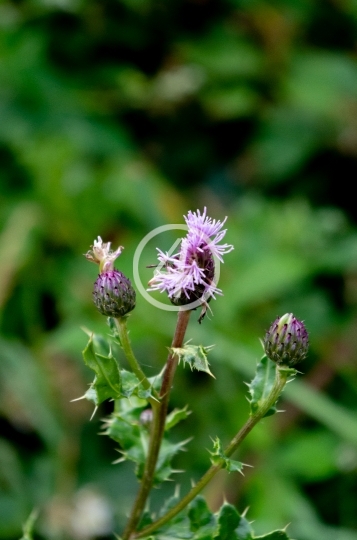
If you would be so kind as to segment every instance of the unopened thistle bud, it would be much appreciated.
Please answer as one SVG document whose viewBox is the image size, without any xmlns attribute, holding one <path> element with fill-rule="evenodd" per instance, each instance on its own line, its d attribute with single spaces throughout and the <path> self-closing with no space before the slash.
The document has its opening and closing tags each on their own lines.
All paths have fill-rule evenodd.
<svg viewBox="0 0 357 540">
<path fill-rule="evenodd" d="M 136 294 L 129 279 L 121 272 L 115 269 L 100 273 L 95 283 L 93 293 L 93 301 L 97 308 L 103 315 L 113 317 L 121 317 L 133 310 L 135 306 Z"/>
<path fill-rule="evenodd" d="M 292 313 L 288 313 L 276 319 L 267 332 L 263 342 L 266 356 L 270 359 L 278 364 L 283 364 L 291 366 L 303 360 L 307 356 L 309 342 L 307 331 L 303 323 L 294 317 Z"/>
<path fill-rule="evenodd" d="M 121 272 L 114 268 L 114 262 L 121 253 L 122 247 L 113 252 L 110 248 L 110 242 L 104 243 L 99 236 L 97 241 L 95 240 L 91 250 L 85 256 L 90 261 L 99 264 L 99 274 L 97 279 L 94 284 L 93 297 L 94 302 L 97 308 L 103 315 L 111 317 L 122 317 L 135 308 L 136 294 L 129 279 Z"/>
</svg>

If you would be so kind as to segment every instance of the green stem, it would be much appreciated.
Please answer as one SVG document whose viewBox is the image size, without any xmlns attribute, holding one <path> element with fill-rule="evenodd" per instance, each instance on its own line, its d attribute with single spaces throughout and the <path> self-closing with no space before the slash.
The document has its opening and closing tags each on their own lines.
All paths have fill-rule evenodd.
<svg viewBox="0 0 357 540">
<path fill-rule="evenodd" d="M 160 392 L 160 401 L 153 409 L 153 418 L 150 435 L 148 454 L 140 487 L 126 527 L 122 536 L 122 540 L 128 540 L 138 524 L 153 483 L 157 461 L 165 428 L 165 423 L 166 419 L 171 388 L 178 361 L 176 357 L 170 351 L 166 364 L 163 376 L 163 380 Z M 179 311 L 177 323 L 171 347 L 173 348 L 182 347 L 183 342 L 190 315 L 190 310 Z"/>
<path fill-rule="evenodd" d="M 275 404 L 281 393 L 287 381 L 289 375 L 287 371 L 281 370 L 277 366 L 275 382 L 269 394 L 255 414 L 251 415 L 249 419 L 227 446 L 224 451 L 225 457 L 230 457 L 235 451 L 241 443 L 254 427 L 265 415 L 271 407 Z M 225 461 L 222 457 L 216 464 L 211 466 L 189 493 L 163 516 L 155 522 L 143 529 L 134 536 L 134 538 L 139 538 L 147 536 L 168 522 L 186 507 L 203 489 L 224 465 Z"/>
<path fill-rule="evenodd" d="M 132 350 L 128 334 L 127 325 L 127 318 L 125 317 L 114 318 L 122 348 L 132 370 L 144 388 L 147 390 L 151 387 L 151 385 L 141 368 Z"/>
</svg>

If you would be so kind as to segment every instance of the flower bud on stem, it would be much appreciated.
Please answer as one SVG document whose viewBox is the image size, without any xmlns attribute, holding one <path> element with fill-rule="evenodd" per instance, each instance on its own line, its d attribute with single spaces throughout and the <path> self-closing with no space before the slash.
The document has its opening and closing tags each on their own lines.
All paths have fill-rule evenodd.
<svg viewBox="0 0 357 540">
<path fill-rule="evenodd" d="M 255 413 L 251 415 L 249 419 L 227 446 L 224 451 L 225 457 L 230 457 L 235 451 L 241 443 L 254 427 L 267 413 L 271 407 L 275 404 L 289 378 L 296 372 L 293 369 L 277 365 L 275 381 L 273 386 L 269 394 Z M 224 465 L 225 461 L 222 457 L 217 463 L 211 466 L 189 493 L 163 516 L 155 522 L 133 535 L 133 538 L 139 538 L 147 536 L 168 522 L 186 507 L 203 489 Z"/>
</svg>

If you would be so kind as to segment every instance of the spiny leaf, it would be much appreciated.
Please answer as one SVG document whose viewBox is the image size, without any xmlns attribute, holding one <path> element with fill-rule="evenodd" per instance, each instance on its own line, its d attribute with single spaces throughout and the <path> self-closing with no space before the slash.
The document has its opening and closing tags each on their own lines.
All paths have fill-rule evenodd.
<svg viewBox="0 0 357 540">
<path fill-rule="evenodd" d="M 84 348 L 83 355 L 84 361 L 87 366 L 94 371 L 96 375 L 93 382 L 85 395 L 86 399 L 93 401 L 97 406 L 107 399 L 118 399 L 121 394 L 121 381 L 118 364 L 116 360 L 110 352 L 107 356 L 100 354 L 96 351 L 95 345 L 97 345 L 98 337 L 92 334 L 85 349 Z"/>
<path fill-rule="evenodd" d="M 222 447 L 220 439 L 217 437 L 213 442 L 213 452 L 210 452 L 211 456 L 211 461 L 213 465 L 219 464 L 223 459 L 224 463 L 223 467 L 229 472 L 242 472 L 244 464 L 238 461 L 233 460 L 225 456 Z"/>
<path fill-rule="evenodd" d="M 140 436 L 140 415 L 143 409 L 141 408 L 133 407 L 129 409 L 114 412 L 105 422 L 104 433 L 120 444 L 123 450 L 127 450 L 138 443 L 136 442 Z"/>
<path fill-rule="evenodd" d="M 142 540 L 289 540 L 287 533 L 283 530 L 278 530 L 262 536 L 256 537 L 249 522 L 244 515 L 240 515 L 233 505 L 226 503 L 213 515 L 209 509 L 203 496 L 198 495 L 188 506 L 163 526 L 151 535 L 142 538 Z M 159 517 L 163 517 L 170 509 L 176 505 L 179 500 L 178 492 L 165 503 L 159 513 Z"/>
<path fill-rule="evenodd" d="M 159 517 L 162 517 L 164 515 L 179 502 L 180 499 L 179 494 L 179 490 L 177 487 L 174 494 L 165 501 L 158 514 Z M 184 520 L 184 512 L 181 512 L 178 514 L 170 520 L 170 524 L 174 523 L 177 521 L 182 521 L 183 518 Z"/>
<path fill-rule="evenodd" d="M 276 364 L 264 355 L 257 366 L 255 377 L 248 386 L 251 397 L 250 403 L 251 409 L 251 415 L 255 414 L 260 407 L 265 398 L 269 395 L 275 380 L 276 374 Z M 269 409 L 265 416 L 270 416 L 276 412 L 276 407 L 275 405 Z"/>
<path fill-rule="evenodd" d="M 161 483 L 164 481 L 170 480 L 173 472 L 179 472 L 171 467 L 171 463 L 174 456 L 180 451 L 184 450 L 187 440 L 176 443 L 173 443 L 164 438 L 161 445 L 158 459 L 156 467 L 154 480 L 156 484 Z"/>
<path fill-rule="evenodd" d="M 116 410 L 105 423 L 104 433 L 120 444 L 120 450 L 122 457 L 119 461 L 127 459 L 132 461 L 136 464 L 135 473 L 140 480 L 142 478 L 149 442 L 150 428 L 142 421 L 141 416 L 147 405 L 146 401 L 132 395 L 129 399 L 122 399 L 116 402 Z M 172 443 L 164 437 L 160 450 L 155 471 L 154 482 L 156 485 L 170 479 L 171 475 L 175 472 L 171 465 L 172 459 L 178 452 L 183 450 L 187 441 Z"/>
<path fill-rule="evenodd" d="M 134 397 L 132 406 L 127 398 L 116 402 L 116 410 L 105 422 L 104 433 L 120 444 L 120 451 L 123 457 L 118 461 L 131 460 L 136 464 L 135 474 L 141 479 L 147 452 L 148 438 L 148 432 L 145 426 L 140 423 L 140 416 L 145 407 L 138 407 Z"/>
<path fill-rule="evenodd" d="M 287 535 L 286 531 L 282 530 L 277 530 L 262 536 L 256 537 L 254 538 L 257 540 L 293 540 Z"/>
<path fill-rule="evenodd" d="M 138 530 L 139 530 L 147 526 L 152 524 L 153 522 L 152 516 L 148 510 L 144 510 L 139 523 Z"/>
<path fill-rule="evenodd" d="M 242 516 L 238 512 L 231 504 L 224 503 L 218 514 L 218 526 L 219 524 L 218 534 L 215 538 L 218 540 L 253 540 L 252 531 L 249 522 Z"/>
<path fill-rule="evenodd" d="M 178 514 L 164 526 L 156 531 L 152 536 L 147 536 L 144 540 L 206 540 L 213 540 L 217 531 L 217 521 L 214 515 L 209 509 L 203 497 L 199 495 L 182 511 Z M 176 505 L 179 500 L 177 492 L 174 496 L 169 499 L 159 513 L 159 517 L 165 515 L 172 507 Z"/>
<path fill-rule="evenodd" d="M 191 525 L 191 531 L 198 531 L 207 525 L 214 525 L 214 520 L 212 512 L 209 509 L 205 500 L 203 496 L 199 495 L 192 502 L 189 506 L 188 511 L 188 515 Z"/>
<path fill-rule="evenodd" d="M 187 406 L 186 406 L 182 409 L 175 409 L 167 416 L 165 424 L 165 431 L 169 430 L 182 420 L 186 419 L 191 412 L 187 410 Z"/>
<path fill-rule="evenodd" d="M 185 365 L 187 363 L 190 366 L 191 370 L 196 369 L 199 371 L 202 371 L 214 377 L 209 368 L 209 364 L 207 359 L 207 355 L 214 346 L 215 345 L 204 347 L 201 345 L 197 346 L 186 343 L 183 348 L 171 348 L 172 353 L 178 357 L 180 363 L 181 359 Z"/>
<path fill-rule="evenodd" d="M 153 394 L 153 387 L 146 389 L 142 386 L 139 380 L 135 374 L 124 369 L 120 369 L 121 383 L 121 393 L 122 397 L 129 398 L 133 396 L 137 396 L 141 399 L 148 401 L 150 397 L 154 397 Z"/>
</svg>

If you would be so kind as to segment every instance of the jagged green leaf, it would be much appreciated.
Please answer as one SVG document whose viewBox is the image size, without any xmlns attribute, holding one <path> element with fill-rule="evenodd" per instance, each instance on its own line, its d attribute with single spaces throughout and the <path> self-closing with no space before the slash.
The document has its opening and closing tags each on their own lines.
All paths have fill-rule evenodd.
<svg viewBox="0 0 357 540">
<path fill-rule="evenodd" d="M 164 370 L 164 368 L 160 373 L 154 376 L 148 378 L 148 380 L 150 383 L 153 389 L 159 392 L 160 388 L 161 388 Z"/>
<path fill-rule="evenodd" d="M 110 342 L 104 337 L 100 334 L 94 333 L 90 333 L 88 337 L 92 338 L 93 346 L 94 349 L 97 354 L 100 354 L 107 357 L 110 352 Z"/>
<path fill-rule="evenodd" d="M 116 411 L 107 419 L 105 424 L 104 433 L 119 443 L 122 457 L 120 461 L 127 459 L 132 461 L 136 464 L 135 473 L 140 480 L 142 477 L 149 444 L 150 429 L 146 422 L 142 421 L 141 415 L 147 407 L 147 401 L 131 394 L 130 399 L 122 399 L 116 402 Z M 173 458 L 177 453 L 183 449 L 187 441 L 178 442 L 172 443 L 164 436 L 160 450 L 155 471 L 154 482 L 157 485 L 169 479 L 175 471 L 171 464 Z"/>
<path fill-rule="evenodd" d="M 214 515 L 209 509 L 203 496 L 198 495 L 188 506 L 163 526 L 152 534 L 142 538 L 142 540 L 291 540 L 285 530 L 277 530 L 262 536 L 255 536 L 251 525 L 244 515 L 241 515 L 233 505 L 225 503 Z M 180 499 L 177 492 L 165 504 L 159 513 L 159 517 L 163 517 L 169 510 L 177 504 Z M 148 517 L 148 524 L 152 523 Z M 142 525 L 139 529 L 143 529 Z"/>
<path fill-rule="evenodd" d="M 117 362 L 109 350 L 106 356 L 96 351 L 103 350 L 104 344 L 97 335 L 92 334 L 86 347 L 83 352 L 83 358 L 86 365 L 96 373 L 95 378 L 85 396 L 88 400 L 93 401 L 97 406 L 107 399 L 118 399 L 121 395 L 121 381 L 119 369 Z"/>
<path fill-rule="evenodd" d="M 209 509 L 203 497 L 199 495 L 182 511 L 178 514 L 164 526 L 152 535 L 145 537 L 145 540 L 153 539 L 158 540 L 213 540 L 217 531 L 217 521 L 214 515 Z M 165 515 L 172 507 L 176 505 L 179 500 L 178 494 L 176 492 L 165 504 L 159 513 L 159 517 Z"/>
<path fill-rule="evenodd" d="M 122 456 L 121 460 L 132 460 L 136 465 L 135 473 L 140 478 L 142 477 L 143 469 L 147 452 L 148 439 L 149 435 L 146 427 L 140 423 L 140 416 L 146 405 L 144 401 L 144 408 L 140 400 L 136 401 L 134 397 L 132 400 L 122 399 L 116 403 L 116 411 L 105 421 L 104 433 L 114 440 L 119 443 Z"/>
<path fill-rule="evenodd" d="M 265 398 L 269 395 L 275 380 L 276 374 L 276 364 L 266 356 L 263 356 L 257 366 L 255 376 L 249 385 L 248 385 L 251 398 L 250 400 L 251 414 L 255 414 L 260 407 Z M 268 411 L 265 416 L 270 416 L 276 412 L 276 405 L 274 405 Z"/>
<path fill-rule="evenodd" d="M 179 472 L 172 468 L 171 463 L 174 456 L 180 451 L 184 450 L 187 440 L 176 443 L 172 443 L 166 438 L 164 438 L 161 445 L 158 459 L 155 472 L 154 480 L 155 484 L 158 484 L 171 479 L 172 472 Z"/>
<path fill-rule="evenodd" d="M 287 535 L 286 531 L 282 530 L 277 530 L 262 536 L 256 537 L 254 537 L 254 540 L 293 540 Z"/>
<path fill-rule="evenodd" d="M 215 465 L 219 463 L 223 460 L 224 462 L 223 468 L 224 468 L 229 472 L 242 472 L 244 464 L 238 461 L 230 459 L 224 454 L 220 440 L 217 436 L 213 443 L 213 452 L 210 452 L 211 456 L 211 462 Z"/>
<path fill-rule="evenodd" d="M 153 522 L 152 516 L 148 510 L 144 510 L 139 523 L 138 530 L 142 529 L 147 526 L 152 524 Z"/>
<path fill-rule="evenodd" d="M 250 523 L 246 518 L 245 515 L 240 515 L 240 519 L 236 532 L 239 540 L 253 540 L 254 538 L 253 532 Z"/>
<path fill-rule="evenodd" d="M 165 501 L 158 514 L 159 517 L 162 517 L 164 515 L 179 502 L 180 499 L 179 495 L 179 491 L 180 490 L 176 489 L 174 494 Z M 182 521 L 183 518 L 184 520 L 184 512 L 180 512 L 180 513 L 170 520 L 170 524 L 174 523 L 177 521 Z"/>
<path fill-rule="evenodd" d="M 207 504 L 203 496 L 198 495 L 192 502 L 189 506 L 188 511 L 188 517 L 190 521 L 190 528 L 194 533 L 200 534 L 199 538 L 205 538 L 209 533 L 212 537 L 215 532 L 216 525 L 215 520 L 213 514 L 209 509 Z"/>
<path fill-rule="evenodd" d="M 147 389 L 144 388 L 135 374 L 124 369 L 120 369 L 121 383 L 121 393 L 122 397 L 129 398 L 135 396 L 147 401 L 153 396 L 153 386 L 149 388 Z M 157 382 L 155 378 L 149 381 L 154 385 L 154 382 Z"/>
<path fill-rule="evenodd" d="M 182 409 L 175 409 L 170 413 L 168 415 L 166 419 L 165 426 L 165 431 L 169 430 L 182 420 L 186 419 L 191 412 L 187 410 L 187 406 L 186 406 Z"/>
<path fill-rule="evenodd" d="M 218 535 L 214 539 L 221 540 L 253 540 L 252 531 L 249 523 L 244 516 L 241 516 L 232 504 L 224 503 L 218 514 Z"/>
<path fill-rule="evenodd" d="M 197 346 L 186 343 L 183 348 L 171 348 L 172 353 L 177 356 L 180 362 L 182 360 L 185 366 L 186 362 L 190 366 L 191 370 L 195 369 L 199 371 L 202 371 L 214 377 L 209 368 L 209 364 L 207 359 L 207 355 L 214 346 L 210 346 L 204 347 L 201 345 Z"/>
</svg>

